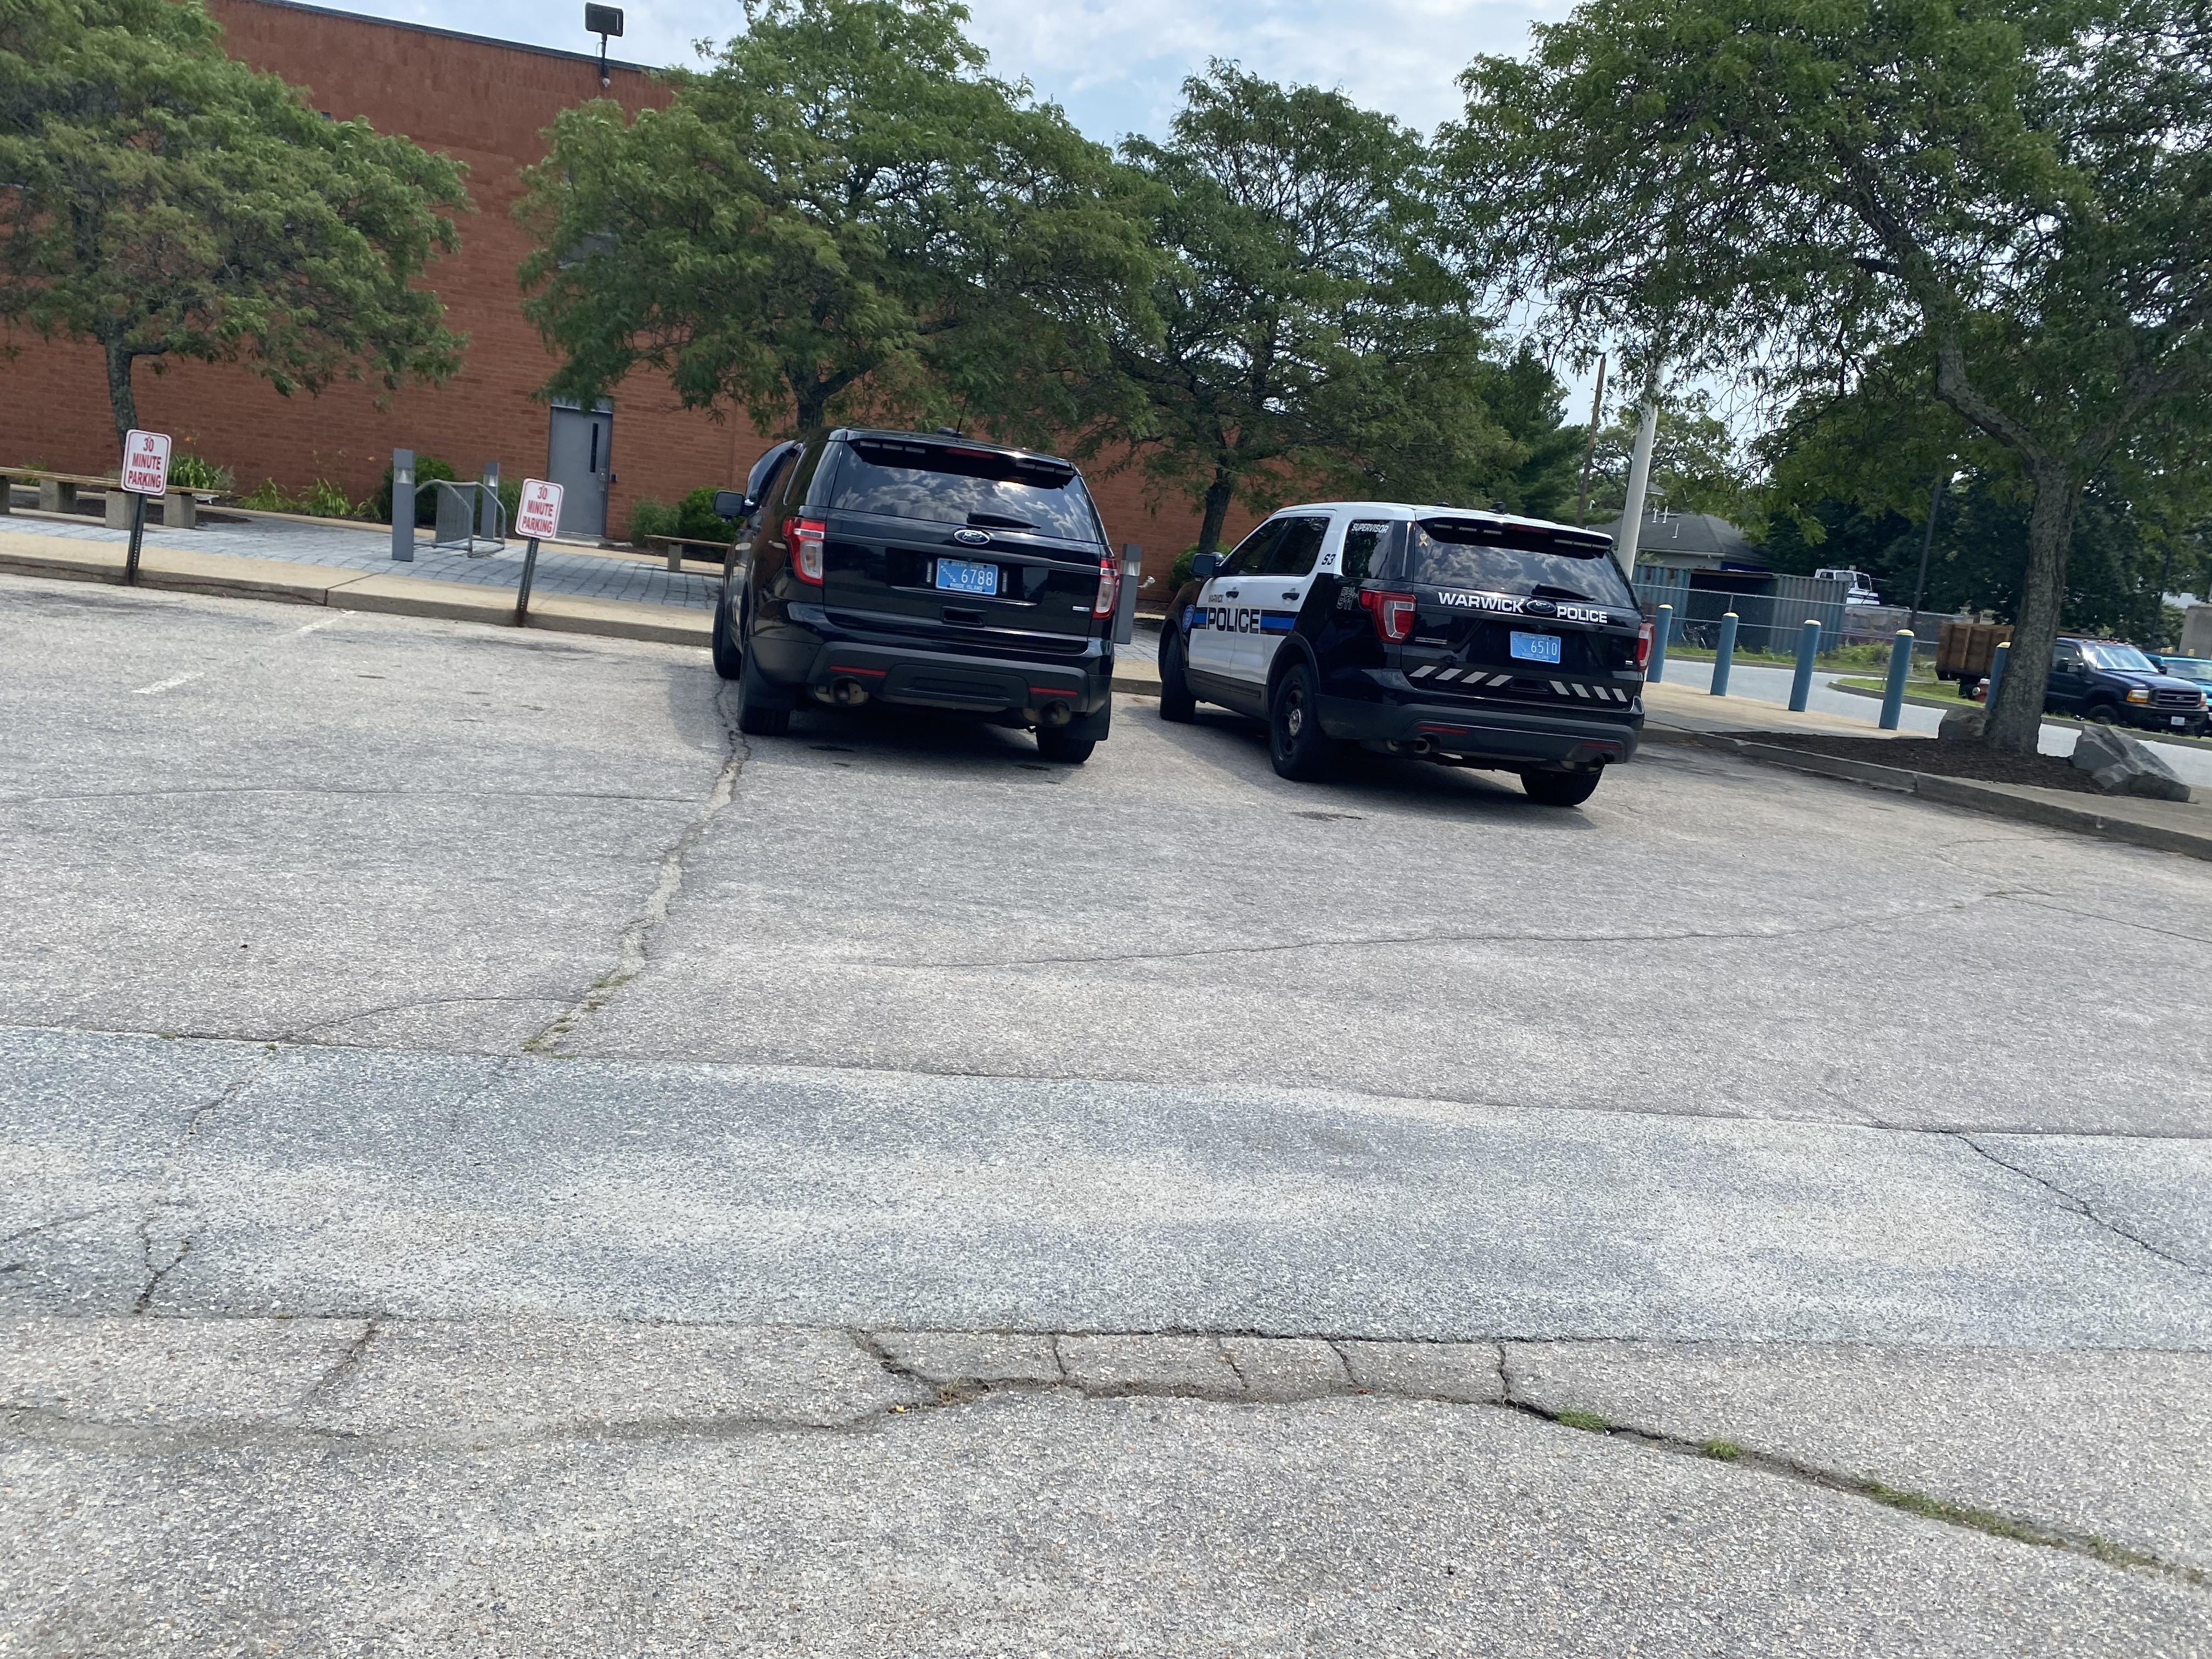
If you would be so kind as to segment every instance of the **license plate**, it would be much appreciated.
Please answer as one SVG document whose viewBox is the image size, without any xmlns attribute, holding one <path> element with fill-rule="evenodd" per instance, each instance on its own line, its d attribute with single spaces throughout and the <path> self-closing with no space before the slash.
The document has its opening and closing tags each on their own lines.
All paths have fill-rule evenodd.
<svg viewBox="0 0 2212 1659">
<path fill-rule="evenodd" d="M 2186 725 L 2188 721 L 2186 717 L 2178 715 L 2171 717 L 2171 723 L 2176 726 L 2182 726 Z"/>
<path fill-rule="evenodd" d="M 1516 659 L 1556 665 L 1561 662 L 1561 643 L 1559 636 L 1514 631 L 1510 634 L 1510 655 Z"/>
<path fill-rule="evenodd" d="M 999 567 L 989 562 L 944 558 L 936 561 L 934 585 L 939 590 L 980 596 L 996 596 Z"/>
</svg>

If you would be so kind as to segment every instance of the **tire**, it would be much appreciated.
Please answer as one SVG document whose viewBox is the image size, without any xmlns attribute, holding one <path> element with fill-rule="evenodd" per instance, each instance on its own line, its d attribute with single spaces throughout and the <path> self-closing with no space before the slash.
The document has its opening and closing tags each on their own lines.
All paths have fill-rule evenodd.
<svg viewBox="0 0 2212 1659">
<path fill-rule="evenodd" d="M 737 679 L 737 721 L 739 732 L 748 736 L 783 736 L 788 732 L 792 714 L 790 708 L 772 706 L 772 697 L 750 653 L 744 654 Z"/>
<path fill-rule="evenodd" d="M 1322 729 L 1318 714 L 1316 682 L 1311 667 L 1302 659 L 1286 669 L 1278 680 L 1269 700 L 1270 754 L 1274 770 L 1287 780 L 1307 781 L 1318 781 L 1332 769 L 1335 758 L 1335 745 Z"/>
<path fill-rule="evenodd" d="M 1041 757 L 1048 761 L 1071 765 L 1081 765 L 1090 759 L 1097 746 L 1097 739 L 1085 737 L 1073 737 L 1062 729 L 1043 728 L 1036 732 L 1037 749 Z"/>
<path fill-rule="evenodd" d="M 2086 719 L 2092 722 L 2106 726 L 2114 726 L 2121 723 L 2120 714 L 2114 704 L 2100 702 L 2091 706 L 2086 713 Z"/>
<path fill-rule="evenodd" d="M 1176 723 L 1190 723 L 1194 720 L 1196 700 L 1188 685 L 1185 672 L 1186 647 L 1181 629 L 1170 620 L 1163 635 L 1158 663 L 1161 684 L 1159 711 L 1162 720 Z"/>
<path fill-rule="evenodd" d="M 1530 799 L 1540 805 L 1556 807 L 1576 807 L 1589 800 L 1597 787 L 1602 773 L 1595 770 L 1586 773 L 1526 772 L 1522 775 L 1522 787 Z"/>
<path fill-rule="evenodd" d="M 716 673 L 725 681 L 738 679 L 744 655 L 740 644 L 730 636 L 726 585 L 717 600 L 710 639 L 710 653 Z"/>
</svg>

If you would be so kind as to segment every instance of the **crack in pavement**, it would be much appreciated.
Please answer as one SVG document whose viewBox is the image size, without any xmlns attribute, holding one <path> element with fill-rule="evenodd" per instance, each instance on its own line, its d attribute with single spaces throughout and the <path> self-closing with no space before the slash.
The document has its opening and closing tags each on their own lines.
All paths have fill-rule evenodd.
<svg viewBox="0 0 2212 1659">
<path fill-rule="evenodd" d="M 154 1189 L 146 1200 L 137 1231 L 146 1280 L 136 1300 L 132 1313 L 145 1315 L 165 1279 L 191 1254 L 194 1236 L 187 1230 L 175 1254 L 166 1263 L 155 1263 L 153 1236 L 155 1220 L 163 1210 L 188 1207 L 179 1181 L 183 1165 L 206 1121 L 217 1111 L 238 1099 L 265 1071 L 277 1053 L 276 1043 L 264 1043 L 259 1053 L 241 1074 L 214 1097 L 194 1109 L 167 1159 Z M 165 1196 L 173 1184 L 179 1188 L 175 1198 Z"/>
<path fill-rule="evenodd" d="M 643 908 L 620 935 L 615 967 L 595 981 L 571 1006 L 520 1046 L 526 1053 L 557 1054 L 560 1043 L 581 1023 L 592 1016 L 624 985 L 639 975 L 648 964 L 647 948 L 654 933 L 664 925 L 685 880 L 688 860 L 714 820 L 733 799 L 736 782 L 750 754 L 728 708 L 726 684 L 715 692 L 714 705 L 723 721 L 727 756 L 702 805 L 676 841 L 661 856 L 656 883 Z"/>
<path fill-rule="evenodd" d="M 91 1218 L 125 1206 L 120 1203 L 112 1203 L 33 1224 L 0 1237 L 0 1246 L 9 1244 L 46 1231 L 71 1224 L 76 1222 Z"/>
<path fill-rule="evenodd" d="M 2212 1269 L 2167 1251 L 2118 1222 L 2098 1212 L 2086 1200 L 2032 1170 L 2002 1158 L 1977 1140 L 1972 1134 L 1960 1133 L 1957 1138 L 1988 1161 L 2047 1190 L 2059 1200 L 2063 1208 L 2077 1214 L 2158 1259 L 2196 1274 L 2212 1276 Z"/>
<path fill-rule="evenodd" d="M 1504 1390 L 1497 1407 L 1571 1430 L 1624 1442 L 1668 1455 L 1695 1458 L 1850 1497 L 1954 1527 L 2021 1544 L 2087 1555 L 2109 1566 L 2148 1571 L 2200 1590 L 2212 1589 L 2212 1573 L 2091 1534 L 1892 1486 L 1878 1480 L 1713 1437 L 1699 1440 L 1635 1425 L 1608 1422 L 1595 1413 L 1567 1407 L 1550 1407 L 1526 1399 L 1514 1391 L 1504 1344 L 1500 1344 L 1498 1373 Z"/>
<path fill-rule="evenodd" d="M 1257 945 L 1194 947 L 1188 950 L 945 962 L 879 962 L 869 965 L 894 971 L 925 971 L 1173 961 L 1203 957 L 1275 954 L 1300 951 L 1464 943 L 1607 944 L 1787 940 L 1952 915 L 2011 896 L 2005 893 L 1993 893 L 1951 903 L 1870 917 L 1849 917 L 1817 926 L 1792 929 L 1695 930 L 1577 934 L 1545 932 L 1449 932 L 1310 939 Z"/>
<path fill-rule="evenodd" d="M 360 1010 L 289 1030 L 273 1040 L 315 1047 L 312 1034 L 376 1017 L 443 1006 L 489 1005 L 564 1005 L 566 1000 L 557 995 L 480 995 L 423 999 Z M 353 1047 L 361 1045 L 333 1042 L 331 1047 Z"/>
<path fill-rule="evenodd" d="M 2212 936 L 2157 927 L 2151 924 L 2057 903 L 2040 896 L 2037 897 L 2023 897 L 2021 902 L 2030 906 L 2082 919 L 2095 920 L 2111 925 L 2148 933 L 2157 936 L 2204 945 L 2212 945 Z"/>
</svg>

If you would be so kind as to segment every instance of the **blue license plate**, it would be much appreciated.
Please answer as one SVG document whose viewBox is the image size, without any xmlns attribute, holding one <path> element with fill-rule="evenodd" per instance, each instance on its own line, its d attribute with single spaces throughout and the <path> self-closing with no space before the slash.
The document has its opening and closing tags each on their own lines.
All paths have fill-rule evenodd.
<svg viewBox="0 0 2212 1659">
<path fill-rule="evenodd" d="M 998 590 L 998 567 L 993 563 L 939 557 L 936 563 L 934 586 L 940 590 L 979 596 L 995 596 Z"/>
<path fill-rule="evenodd" d="M 1558 665 L 1561 660 L 1561 641 L 1559 636 L 1514 631 L 1510 634 L 1510 654 L 1513 659 Z"/>
</svg>

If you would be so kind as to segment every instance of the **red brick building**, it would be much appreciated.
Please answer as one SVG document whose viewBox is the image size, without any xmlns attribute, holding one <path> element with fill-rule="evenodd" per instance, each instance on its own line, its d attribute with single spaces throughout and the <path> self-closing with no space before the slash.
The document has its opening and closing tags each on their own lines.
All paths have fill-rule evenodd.
<svg viewBox="0 0 2212 1659">
<path fill-rule="evenodd" d="M 431 265 L 428 277 L 447 308 L 447 325 L 469 337 L 463 370 L 443 387 L 406 386 L 380 410 L 369 386 L 342 384 L 315 398 L 281 395 L 245 369 L 179 362 L 157 374 L 142 362 L 137 384 L 141 422 L 236 474 L 241 489 L 271 477 L 289 492 L 325 477 L 358 500 L 372 494 L 395 447 L 447 459 L 465 477 L 495 459 L 507 477 L 547 475 L 554 443 L 605 443 L 599 465 L 610 473 L 605 529 L 621 537 L 636 497 L 672 501 L 690 489 L 738 482 L 767 441 L 734 410 L 721 422 L 679 408 L 667 386 L 638 376 L 618 389 L 598 434 L 580 412 L 555 411 L 536 398 L 553 361 L 520 309 L 516 271 L 530 245 L 512 216 L 520 168 L 543 158 L 544 132 L 563 106 L 607 94 L 635 110 L 661 100 L 665 93 L 637 67 L 613 64 L 603 93 L 596 53 L 557 52 L 275 0 L 208 0 L 231 55 L 307 89 L 314 106 L 338 118 L 359 118 L 466 163 L 475 211 L 461 221 L 461 252 Z M 95 349 L 15 337 L 18 356 L 0 361 L 0 459 L 87 473 L 112 470 L 114 443 L 101 362 Z M 1167 561 L 1195 538 L 1197 516 L 1176 499 L 1153 513 L 1133 472 L 1092 479 L 1113 538 L 1145 544 L 1148 574 L 1164 574 Z"/>
</svg>

